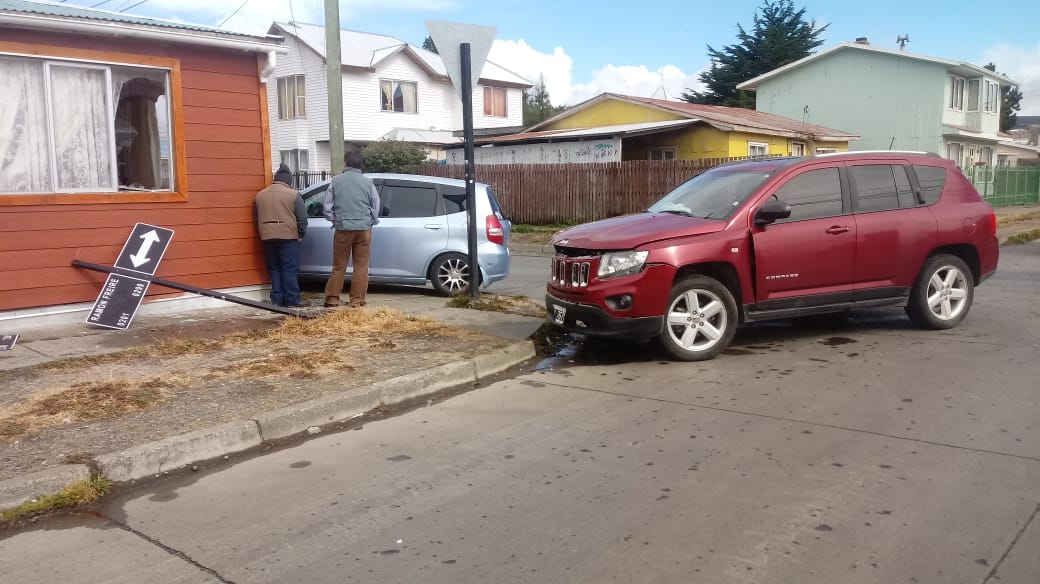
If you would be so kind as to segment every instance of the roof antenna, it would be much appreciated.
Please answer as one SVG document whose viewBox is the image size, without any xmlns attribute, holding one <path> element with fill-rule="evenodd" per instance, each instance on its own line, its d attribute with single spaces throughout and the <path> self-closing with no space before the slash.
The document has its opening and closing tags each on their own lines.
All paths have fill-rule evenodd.
<svg viewBox="0 0 1040 584">
<path fill-rule="evenodd" d="M 897 35 L 897 42 L 900 46 L 900 51 L 905 51 L 905 46 L 910 40 L 909 34 L 905 35 Z"/>
</svg>

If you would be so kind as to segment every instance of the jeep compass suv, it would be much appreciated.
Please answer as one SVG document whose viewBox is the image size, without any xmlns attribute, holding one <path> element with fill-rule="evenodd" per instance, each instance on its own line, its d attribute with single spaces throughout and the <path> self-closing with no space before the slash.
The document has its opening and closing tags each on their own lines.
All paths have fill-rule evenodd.
<svg viewBox="0 0 1040 584">
<path fill-rule="evenodd" d="M 999 252 L 994 212 L 951 161 L 926 153 L 862 152 L 799 158 L 752 160 L 720 166 L 686 181 L 642 213 L 583 224 L 557 233 L 552 240 L 555 250 L 545 299 L 550 322 L 586 335 L 657 339 L 666 351 L 678 359 L 694 361 L 714 358 L 732 341 L 737 324 L 807 315 L 841 312 L 860 307 L 902 306 L 917 325 L 932 329 L 953 328 L 964 319 L 973 300 L 973 289 L 996 270 Z"/>
</svg>

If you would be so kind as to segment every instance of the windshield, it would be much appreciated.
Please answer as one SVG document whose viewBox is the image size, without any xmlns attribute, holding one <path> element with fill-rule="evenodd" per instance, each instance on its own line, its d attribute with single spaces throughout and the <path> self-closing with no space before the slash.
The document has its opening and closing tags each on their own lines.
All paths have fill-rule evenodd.
<svg viewBox="0 0 1040 584">
<path fill-rule="evenodd" d="M 699 175 L 681 184 L 650 207 L 648 211 L 674 214 L 711 219 L 726 219 L 772 174 L 768 172 L 715 169 Z"/>
</svg>

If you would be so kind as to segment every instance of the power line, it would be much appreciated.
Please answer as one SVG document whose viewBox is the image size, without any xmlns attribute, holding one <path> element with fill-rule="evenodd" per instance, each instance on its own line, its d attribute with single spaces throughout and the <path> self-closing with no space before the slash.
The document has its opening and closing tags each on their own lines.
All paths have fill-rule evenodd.
<svg viewBox="0 0 1040 584">
<path fill-rule="evenodd" d="M 102 1 L 90 6 L 90 8 L 96 8 L 111 1 L 112 0 L 102 0 Z M 62 4 L 63 3 L 67 0 L 61 0 Z"/>
<path fill-rule="evenodd" d="M 118 12 L 122 13 L 132 9 L 145 3 L 149 1 L 150 0 L 140 0 L 140 1 L 132 5 L 122 9 L 118 11 Z"/>
<path fill-rule="evenodd" d="M 222 26 L 240 11 L 244 7 L 245 7 L 249 0 L 245 0 L 237 9 L 224 19 L 216 26 L 220 27 Z M 142 1 L 148 1 L 144 0 Z"/>
</svg>

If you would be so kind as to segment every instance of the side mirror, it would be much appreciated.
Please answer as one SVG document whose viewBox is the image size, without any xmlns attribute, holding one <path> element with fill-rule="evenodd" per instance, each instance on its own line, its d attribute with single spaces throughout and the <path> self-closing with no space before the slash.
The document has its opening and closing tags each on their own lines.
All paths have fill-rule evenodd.
<svg viewBox="0 0 1040 584">
<path fill-rule="evenodd" d="M 780 219 L 785 219 L 791 216 L 791 209 L 789 204 L 779 200 L 773 199 L 764 204 L 756 213 L 754 221 L 755 225 L 764 226 L 772 223 Z"/>
</svg>

